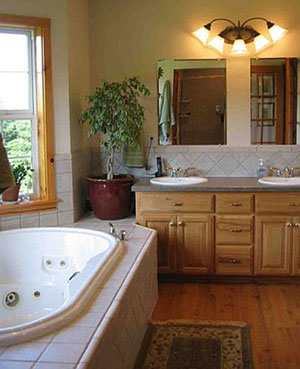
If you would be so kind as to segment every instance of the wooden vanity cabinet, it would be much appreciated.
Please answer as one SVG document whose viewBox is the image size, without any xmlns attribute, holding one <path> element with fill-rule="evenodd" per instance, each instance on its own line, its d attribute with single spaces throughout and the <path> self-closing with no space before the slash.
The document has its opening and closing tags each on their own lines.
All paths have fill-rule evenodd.
<svg viewBox="0 0 300 369">
<path fill-rule="evenodd" d="M 169 193 L 137 193 L 136 199 L 137 207 L 137 222 L 140 224 L 156 230 L 158 233 L 158 273 L 205 274 L 209 274 L 213 272 L 213 231 L 214 227 L 213 216 L 205 213 L 213 212 L 213 194 L 187 193 Z"/>
<path fill-rule="evenodd" d="M 179 192 L 144 192 L 136 194 L 137 214 L 137 223 L 158 230 L 158 273 L 175 273 L 200 275 L 210 274 L 247 276 L 251 275 L 264 276 L 300 276 L 300 193 L 238 193 L 219 193 Z"/>
</svg>

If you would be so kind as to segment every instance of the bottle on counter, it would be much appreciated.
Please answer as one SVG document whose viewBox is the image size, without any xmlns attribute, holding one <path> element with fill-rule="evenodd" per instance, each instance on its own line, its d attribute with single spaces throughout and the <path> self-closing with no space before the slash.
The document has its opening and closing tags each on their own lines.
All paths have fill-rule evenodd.
<svg viewBox="0 0 300 369">
<path fill-rule="evenodd" d="M 266 177 L 268 172 L 267 167 L 266 167 L 264 159 L 259 159 L 259 165 L 257 169 L 257 178 L 259 178 Z"/>
</svg>

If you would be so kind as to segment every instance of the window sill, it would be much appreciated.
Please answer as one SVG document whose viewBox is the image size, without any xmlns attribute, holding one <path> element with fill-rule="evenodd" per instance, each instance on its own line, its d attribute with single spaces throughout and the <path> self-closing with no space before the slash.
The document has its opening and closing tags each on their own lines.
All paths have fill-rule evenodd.
<svg viewBox="0 0 300 369">
<path fill-rule="evenodd" d="M 51 210 L 56 209 L 56 205 L 59 200 L 60 199 L 49 200 L 33 199 L 32 201 L 26 202 L 21 202 L 17 204 L 10 205 L 6 205 L 0 204 L 0 217 L 5 216 L 12 216 L 20 214 L 28 213 L 47 210 Z"/>
</svg>

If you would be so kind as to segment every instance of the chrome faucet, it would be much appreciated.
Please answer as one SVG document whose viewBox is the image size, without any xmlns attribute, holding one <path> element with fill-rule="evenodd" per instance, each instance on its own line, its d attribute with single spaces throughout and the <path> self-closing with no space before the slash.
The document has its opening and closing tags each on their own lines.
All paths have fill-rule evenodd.
<svg viewBox="0 0 300 369">
<path fill-rule="evenodd" d="M 110 234 L 116 238 L 121 241 L 124 241 L 126 238 L 127 232 L 124 230 L 120 230 L 119 236 L 117 233 L 115 226 L 111 223 L 109 223 L 109 234 Z"/>
<path fill-rule="evenodd" d="M 171 170 L 171 177 L 179 177 L 181 173 L 182 174 L 184 173 L 184 171 L 181 167 L 177 168 L 168 167 L 165 169 L 170 170 Z"/>
</svg>

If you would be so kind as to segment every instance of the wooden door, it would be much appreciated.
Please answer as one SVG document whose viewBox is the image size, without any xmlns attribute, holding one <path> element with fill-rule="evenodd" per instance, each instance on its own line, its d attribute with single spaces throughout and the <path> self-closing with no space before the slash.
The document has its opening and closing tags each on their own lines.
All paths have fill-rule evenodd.
<svg viewBox="0 0 300 369">
<path fill-rule="evenodd" d="M 177 216 L 177 246 L 178 258 L 177 265 L 179 273 L 194 274 L 208 274 L 212 271 L 213 251 L 213 217 L 208 215 L 184 215 L 180 216 Z"/>
<path fill-rule="evenodd" d="M 173 128 L 172 135 L 172 144 L 195 145 L 205 145 L 225 144 L 225 102 L 226 80 L 224 68 L 204 68 L 202 69 L 186 69 L 174 70 L 174 109 L 176 124 Z"/>
<path fill-rule="evenodd" d="M 142 215 L 141 218 L 141 224 L 149 228 L 153 229 L 157 231 L 157 243 L 158 273 L 170 273 L 176 271 L 176 236 L 175 232 L 176 228 L 176 216 L 168 215 Z"/>
<path fill-rule="evenodd" d="M 299 217 L 293 219 L 293 254 L 292 261 L 293 275 L 300 275 L 300 219 Z"/>
<path fill-rule="evenodd" d="M 291 250 L 292 242 L 293 218 L 284 216 L 257 216 L 256 219 L 255 265 L 255 274 L 262 275 L 287 275 L 291 274 Z"/>
</svg>

